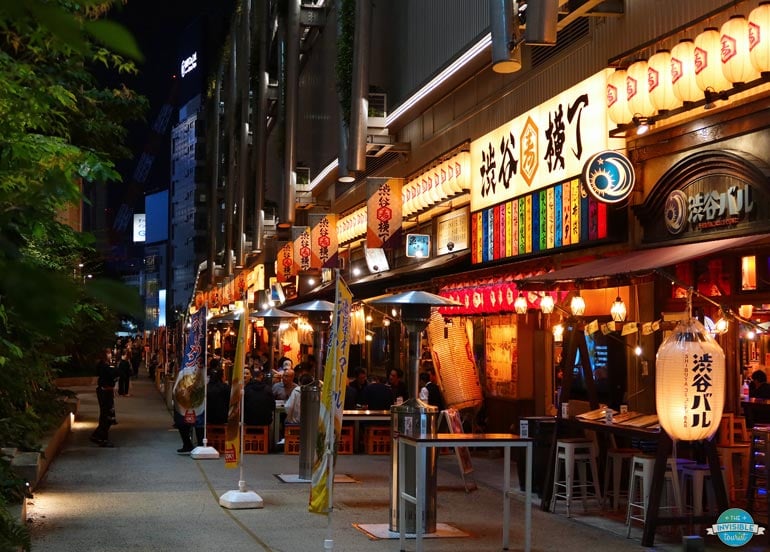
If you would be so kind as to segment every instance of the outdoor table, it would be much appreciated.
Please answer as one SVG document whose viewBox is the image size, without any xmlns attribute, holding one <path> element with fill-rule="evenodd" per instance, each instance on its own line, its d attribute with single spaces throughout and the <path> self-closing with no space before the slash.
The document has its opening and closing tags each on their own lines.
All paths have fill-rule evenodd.
<svg viewBox="0 0 770 552">
<path fill-rule="evenodd" d="M 398 465 L 400 551 L 405 551 L 406 525 L 406 502 L 415 504 L 415 541 L 416 552 L 422 552 L 423 548 L 425 487 L 426 456 L 424 449 L 439 447 L 500 447 L 504 449 L 503 479 L 503 549 L 508 550 L 510 537 L 510 501 L 516 492 L 511 486 L 511 447 L 522 447 L 526 449 L 526 464 L 525 521 L 524 552 L 530 552 L 531 546 L 532 500 L 532 463 L 533 441 L 514 434 L 496 433 L 484 434 L 440 433 L 435 436 L 427 435 L 411 436 L 402 434 L 398 436 L 399 458 L 406 458 L 406 447 L 414 447 L 416 459 L 415 466 L 415 494 L 410 496 L 405 489 L 406 473 L 403 462 Z"/>
<path fill-rule="evenodd" d="M 343 410 L 343 423 L 346 421 L 353 421 L 354 425 L 354 451 L 358 452 L 360 429 L 360 422 L 363 421 L 380 422 L 384 421 L 390 423 L 391 419 L 391 414 L 389 410 Z"/>
<path fill-rule="evenodd" d="M 741 400 L 741 405 L 746 419 L 747 427 L 751 428 L 758 423 L 765 424 L 770 422 L 770 399 L 752 398 Z"/>
</svg>

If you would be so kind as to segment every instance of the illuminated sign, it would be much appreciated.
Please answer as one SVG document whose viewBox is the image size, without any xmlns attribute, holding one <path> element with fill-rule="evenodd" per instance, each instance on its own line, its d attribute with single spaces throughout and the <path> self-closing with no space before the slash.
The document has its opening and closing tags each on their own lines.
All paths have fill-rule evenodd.
<svg viewBox="0 0 770 552">
<path fill-rule="evenodd" d="M 197 68 L 197 52 L 194 52 L 192 55 L 182 60 L 180 68 L 180 74 L 182 78 Z"/>
<path fill-rule="evenodd" d="M 606 150 L 617 150 L 624 148 L 624 138 L 609 138 L 609 129 L 613 126 L 608 116 L 605 98 L 608 79 L 613 70 L 607 68 L 472 142 L 471 147 L 471 211 L 475 212 L 579 175 L 586 161 L 596 153 Z"/>
<path fill-rule="evenodd" d="M 588 193 L 600 202 L 609 203 L 619 203 L 628 198 L 633 190 L 635 179 L 635 174 L 630 160 L 621 153 L 613 151 L 604 151 L 591 156 L 583 168 L 582 179 Z"/>
<path fill-rule="evenodd" d="M 686 230 L 702 230 L 735 226 L 753 212 L 755 207 L 751 185 L 745 184 L 741 186 L 736 185 L 728 186 L 723 192 L 715 189 L 702 190 L 689 194 L 681 190 L 675 190 L 670 193 L 664 205 L 664 214 L 666 227 L 670 234 L 679 234 Z"/>
<path fill-rule="evenodd" d="M 144 242 L 146 235 L 146 214 L 133 214 L 133 242 Z"/>
<path fill-rule="evenodd" d="M 437 255 L 449 254 L 455 251 L 459 251 L 469 247 L 469 235 L 468 230 L 469 212 L 468 207 L 451 212 L 436 218 L 436 235 Z"/>
<path fill-rule="evenodd" d="M 414 234 L 407 234 L 406 239 L 406 256 L 409 257 L 426 258 L 430 256 L 430 235 Z"/>
</svg>

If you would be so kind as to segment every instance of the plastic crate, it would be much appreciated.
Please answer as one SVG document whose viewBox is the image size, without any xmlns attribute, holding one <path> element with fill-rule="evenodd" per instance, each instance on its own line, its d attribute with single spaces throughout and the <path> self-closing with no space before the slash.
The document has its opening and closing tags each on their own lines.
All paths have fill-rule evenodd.
<svg viewBox="0 0 770 552">
<path fill-rule="evenodd" d="M 226 440 L 226 425 L 222 424 L 208 424 L 206 427 L 206 437 L 208 446 L 215 448 L 220 453 L 224 453 Z"/>
<path fill-rule="evenodd" d="M 391 453 L 392 440 L 391 433 L 391 428 L 388 426 L 368 426 L 365 431 L 365 444 L 366 454 L 375 455 L 386 455 Z"/>
<path fill-rule="evenodd" d="M 352 425 L 348 425 L 342 424 L 340 438 L 337 444 L 337 454 L 353 454 L 353 442 L 354 428 Z"/>
<path fill-rule="evenodd" d="M 267 454 L 269 451 L 269 426 L 244 426 L 244 454 Z"/>
<path fill-rule="evenodd" d="M 285 424 L 284 450 L 284 454 L 295 455 L 299 455 L 300 443 L 300 428 L 299 424 Z"/>
</svg>

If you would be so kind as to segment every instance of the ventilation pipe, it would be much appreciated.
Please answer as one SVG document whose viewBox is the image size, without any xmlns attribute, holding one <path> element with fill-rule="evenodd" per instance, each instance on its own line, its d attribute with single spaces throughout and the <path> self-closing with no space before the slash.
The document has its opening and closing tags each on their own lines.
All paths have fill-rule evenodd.
<svg viewBox="0 0 770 552">
<path fill-rule="evenodd" d="M 247 182 L 249 178 L 249 165 L 248 158 L 249 154 L 248 139 L 249 103 L 250 31 L 250 0 L 242 0 L 237 49 L 238 64 L 237 69 L 237 82 L 240 111 L 238 124 L 239 130 L 239 146 L 237 166 L 239 171 L 236 204 L 237 222 L 235 236 L 237 240 L 236 245 L 236 266 L 244 266 L 246 196 Z"/>
<path fill-rule="evenodd" d="M 282 211 L 278 226 L 284 229 L 293 227 L 295 212 L 296 178 L 296 137 L 299 85 L 299 52 L 300 8 L 300 0 L 288 0 L 287 5 L 286 46 L 286 73 L 285 116 L 284 120 L 285 128 L 284 161 L 284 189 Z"/>
<path fill-rule="evenodd" d="M 528 45 L 539 46 L 552 46 L 556 44 L 557 40 L 558 7 L 558 0 L 538 0 L 534 1 L 530 0 L 527 5 L 526 16 L 526 25 L 524 35 L 525 41 Z"/>
<path fill-rule="evenodd" d="M 511 0 L 489 0 L 490 18 L 490 28 L 492 40 L 492 69 L 498 73 L 512 73 L 521 70 L 521 60 L 520 49 L 516 43 L 516 37 L 518 33 L 516 8 L 515 3 Z"/>
<path fill-rule="evenodd" d="M 347 166 L 348 171 L 364 172 L 366 168 L 366 149 L 368 122 L 368 100 L 369 78 L 368 72 L 369 60 L 371 28 L 371 14 L 369 1 L 358 1 L 356 5 L 356 9 L 351 100 L 350 133 Z"/>
<path fill-rule="evenodd" d="M 234 25 L 231 39 L 230 60 L 226 82 L 225 125 L 227 136 L 227 152 L 228 156 L 227 167 L 227 179 L 225 187 L 225 211 L 224 215 L 225 229 L 225 248 L 224 252 L 225 260 L 225 276 L 229 277 L 233 275 L 234 270 L 233 263 L 233 215 L 235 199 L 236 175 L 236 119 L 235 114 L 237 95 L 236 81 L 237 69 L 237 42 L 239 33 Z"/>
<path fill-rule="evenodd" d="M 339 115 L 339 131 L 338 154 L 338 174 L 337 178 L 338 182 L 347 183 L 355 182 L 355 174 L 348 170 L 348 137 L 349 129 L 348 125 L 345 121 L 344 111 L 342 107 L 343 102 L 347 100 L 338 91 Z M 344 0 L 336 0 L 335 7 L 337 15 L 336 37 L 337 41 L 337 57 L 340 58 L 340 47 L 343 43 L 343 35 L 344 29 L 342 13 Z"/>
<path fill-rule="evenodd" d="M 262 0 L 258 0 L 253 10 L 254 22 L 254 27 L 257 37 L 257 65 L 254 92 L 252 98 L 252 119 L 251 126 L 252 130 L 255 173 L 254 178 L 254 197 L 253 222 L 252 251 L 259 252 L 263 250 L 264 230 L 264 197 L 266 166 L 267 127 L 268 86 L 269 82 L 267 70 L 268 30 L 268 19 L 269 15 L 268 2 Z"/>
<path fill-rule="evenodd" d="M 207 261 L 208 273 L 208 284 L 213 287 L 216 283 L 215 272 L 215 265 L 219 232 L 218 225 L 218 213 L 219 209 L 218 192 L 221 160 L 220 155 L 220 141 L 221 137 L 220 120 L 220 114 L 221 90 L 223 74 L 223 63 L 221 59 L 218 67 L 208 121 L 210 125 L 208 135 L 210 140 L 209 159 L 211 170 L 208 199 L 208 224 L 209 244 Z"/>
</svg>

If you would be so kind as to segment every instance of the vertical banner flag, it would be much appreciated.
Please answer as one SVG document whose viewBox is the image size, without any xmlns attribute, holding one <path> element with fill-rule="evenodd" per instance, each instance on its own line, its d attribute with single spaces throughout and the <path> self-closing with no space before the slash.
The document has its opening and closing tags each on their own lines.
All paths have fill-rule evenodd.
<svg viewBox="0 0 770 552">
<path fill-rule="evenodd" d="M 373 248 L 395 249 L 401 246 L 402 212 L 402 206 L 403 200 L 402 195 L 403 179 L 393 178 L 379 178 L 369 177 L 367 181 L 367 218 L 366 247 Z"/>
<path fill-rule="evenodd" d="M 332 508 L 330 468 L 334 457 L 333 453 L 341 433 L 343 409 L 347 380 L 349 345 L 350 347 L 352 294 L 337 271 L 335 308 L 331 326 L 324 372 L 324 383 L 320 407 L 317 443 L 323 443 L 325 448 L 317 452 L 313 468 L 311 491 L 308 510 L 314 513 L 327 513 Z"/>
<path fill-rule="evenodd" d="M 293 275 L 297 275 L 303 272 L 307 272 L 311 267 L 311 236 L 310 227 L 292 227 L 294 263 Z"/>
<path fill-rule="evenodd" d="M 285 242 L 285 243 L 278 251 L 275 270 L 277 281 L 281 283 L 289 282 L 295 274 L 293 271 L 294 266 L 293 251 L 293 241 Z"/>
<path fill-rule="evenodd" d="M 324 268 L 337 268 L 338 264 L 337 257 L 338 244 L 337 227 L 337 214 L 308 214 L 308 218 L 311 228 L 311 268 L 319 269 Z"/>
<path fill-rule="evenodd" d="M 204 398 L 205 394 L 205 369 L 203 365 L 205 361 L 203 353 L 205 344 L 206 326 L 206 308 L 204 307 L 191 316 L 189 333 L 184 353 L 183 364 L 178 374 L 174 385 L 173 394 L 176 414 L 184 418 L 185 423 L 192 425 L 198 424 L 202 426 L 205 406 Z"/>
<path fill-rule="evenodd" d="M 239 462 L 242 412 L 243 376 L 248 314 L 243 312 L 240 319 L 234 366 L 232 375 L 230 400 L 226 430 L 225 457 L 225 467 L 230 468 L 238 467 Z"/>
</svg>

